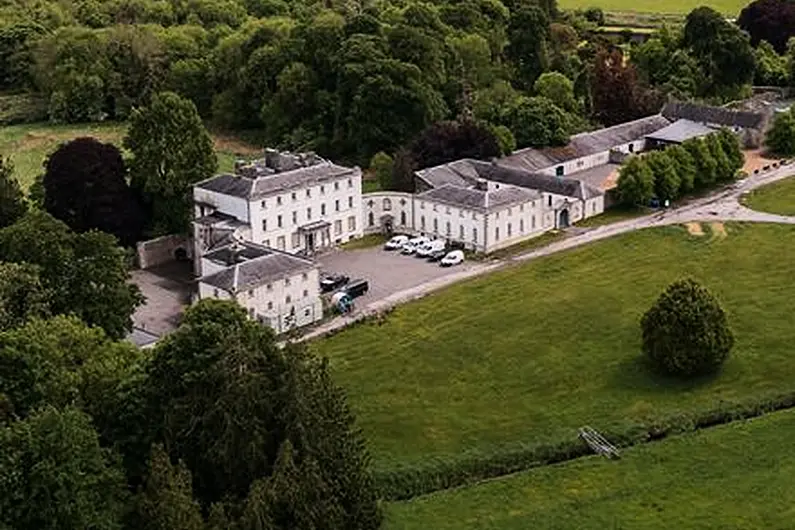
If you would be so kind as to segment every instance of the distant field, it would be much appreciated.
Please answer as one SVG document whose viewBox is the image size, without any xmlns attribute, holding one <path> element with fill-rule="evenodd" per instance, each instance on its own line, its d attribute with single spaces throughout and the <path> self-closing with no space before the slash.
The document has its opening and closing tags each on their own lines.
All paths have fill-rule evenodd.
<svg viewBox="0 0 795 530">
<path fill-rule="evenodd" d="M 791 325 L 795 307 L 791 286 L 792 265 L 795 260 L 795 228 L 787 226 L 729 224 L 725 239 L 704 226 L 704 236 L 690 236 L 683 227 L 645 230 L 576 249 L 456 285 L 436 294 L 398 308 L 382 323 L 363 324 L 313 344 L 314 350 L 329 357 L 335 378 L 346 390 L 373 452 L 376 466 L 383 469 L 472 450 L 486 451 L 503 445 L 549 443 L 572 439 L 581 425 L 615 431 L 663 416 L 714 407 L 721 400 L 742 400 L 765 393 L 790 391 L 795 377 L 795 326 Z M 686 383 L 653 376 L 641 361 L 639 319 L 665 286 L 684 275 L 693 275 L 715 293 L 725 307 L 737 338 L 736 348 L 719 377 Z"/>
<path fill-rule="evenodd" d="M 795 521 L 795 490 L 792 486 L 795 462 L 791 441 L 795 434 L 795 410 L 771 414 L 751 421 L 735 423 L 636 447 L 624 452 L 620 460 L 609 461 L 601 457 L 593 457 L 565 464 L 546 467 L 462 489 L 443 492 L 387 506 L 387 526 L 389 530 L 529 529 L 604 529 L 623 528 L 637 530 L 684 528 L 689 529 L 790 529 Z"/>
<path fill-rule="evenodd" d="M 736 17 L 744 6 L 750 2 L 739 0 L 713 0 L 695 3 L 682 0 L 668 0 L 637 2 L 629 0 L 562 0 L 559 4 L 562 9 L 584 9 L 590 7 L 599 7 L 605 11 L 616 12 L 663 13 L 681 13 L 685 14 L 697 7 L 705 5 L 729 16 Z"/>
<path fill-rule="evenodd" d="M 768 185 L 757 189 L 750 192 L 741 199 L 744 205 L 755 210 L 760 211 L 783 215 L 795 215 L 795 174 L 794 176 Z"/>
<path fill-rule="evenodd" d="M 126 124 L 114 123 L 67 125 L 55 125 L 43 123 L 6 126 L 0 127 L 0 156 L 11 158 L 15 169 L 15 174 L 24 188 L 29 187 L 38 175 L 43 172 L 42 166 L 47 156 L 63 142 L 82 136 L 92 136 L 104 142 L 112 142 L 121 148 L 122 139 L 126 131 Z M 255 154 L 259 151 L 258 147 L 227 135 L 215 134 L 213 136 L 219 160 L 219 170 L 228 171 L 233 169 L 235 157 Z"/>
</svg>

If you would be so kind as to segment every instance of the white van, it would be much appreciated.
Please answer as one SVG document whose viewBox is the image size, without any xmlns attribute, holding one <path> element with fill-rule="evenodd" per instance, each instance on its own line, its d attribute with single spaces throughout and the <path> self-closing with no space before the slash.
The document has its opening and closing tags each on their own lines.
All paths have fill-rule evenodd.
<svg viewBox="0 0 795 530">
<path fill-rule="evenodd" d="M 415 251 L 418 257 L 429 257 L 432 253 L 443 250 L 447 247 L 445 241 L 439 240 L 433 240 L 423 245 Z"/>
<path fill-rule="evenodd" d="M 400 253 L 408 255 L 412 254 L 421 246 L 429 242 L 429 238 L 422 236 L 411 239 L 404 244 Z"/>
</svg>

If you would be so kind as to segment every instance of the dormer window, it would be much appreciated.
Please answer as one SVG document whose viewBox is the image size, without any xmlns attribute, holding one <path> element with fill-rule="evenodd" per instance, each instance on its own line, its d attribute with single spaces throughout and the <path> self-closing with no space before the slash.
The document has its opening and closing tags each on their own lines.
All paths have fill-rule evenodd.
<svg viewBox="0 0 795 530">
<path fill-rule="evenodd" d="M 281 196 L 277 196 L 276 198 L 277 204 L 278 205 L 280 206 L 282 203 L 282 198 Z"/>
<path fill-rule="evenodd" d="M 295 201 L 297 198 L 296 193 L 294 192 L 292 192 L 291 195 L 292 200 Z"/>
<path fill-rule="evenodd" d="M 306 189 L 306 196 L 307 198 L 311 198 L 311 189 Z"/>
</svg>

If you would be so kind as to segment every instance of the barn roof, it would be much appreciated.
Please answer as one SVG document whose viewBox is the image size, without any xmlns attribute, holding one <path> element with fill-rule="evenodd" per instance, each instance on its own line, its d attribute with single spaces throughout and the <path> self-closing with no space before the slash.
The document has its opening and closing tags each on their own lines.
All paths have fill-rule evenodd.
<svg viewBox="0 0 795 530">
<path fill-rule="evenodd" d="M 662 109 L 662 115 L 671 120 L 686 119 L 698 123 L 732 127 L 739 127 L 747 129 L 762 129 L 766 119 L 765 113 L 733 110 L 725 108 L 681 102 L 670 102 Z"/>
</svg>

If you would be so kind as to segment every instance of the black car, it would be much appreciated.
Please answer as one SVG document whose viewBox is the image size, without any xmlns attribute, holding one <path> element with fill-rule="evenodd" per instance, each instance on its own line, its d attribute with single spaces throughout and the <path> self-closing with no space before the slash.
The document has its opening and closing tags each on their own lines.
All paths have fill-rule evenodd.
<svg viewBox="0 0 795 530">
<path fill-rule="evenodd" d="M 328 292 L 333 291 L 345 285 L 349 282 L 349 277 L 342 275 L 325 275 L 321 277 L 320 283 L 321 291 L 324 292 Z"/>
<path fill-rule="evenodd" d="M 346 292 L 351 298 L 356 298 L 365 294 L 369 289 L 369 283 L 365 280 L 361 279 L 357 279 L 350 282 L 342 291 Z"/>
<path fill-rule="evenodd" d="M 439 250 L 431 253 L 428 255 L 428 261 L 432 262 L 436 262 L 442 259 L 448 252 L 448 250 L 444 249 L 443 250 Z"/>
</svg>

